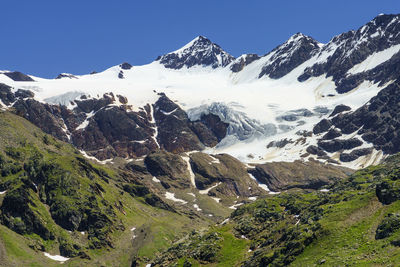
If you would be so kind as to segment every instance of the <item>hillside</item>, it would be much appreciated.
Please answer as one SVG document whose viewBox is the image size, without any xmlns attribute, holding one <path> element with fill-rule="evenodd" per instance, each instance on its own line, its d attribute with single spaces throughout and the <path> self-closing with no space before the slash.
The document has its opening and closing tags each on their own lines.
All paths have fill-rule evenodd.
<svg viewBox="0 0 400 267">
<path fill-rule="evenodd" d="M 321 190 L 315 191 L 306 191 L 300 190 L 271 196 L 240 207 L 232 213 L 230 217 L 205 231 L 194 232 L 174 245 L 156 259 L 153 266 L 314 266 L 318 265 L 335 266 L 347 265 L 356 266 L 397 266 L 400 259 L 400 198 L 398 184 L 400 160 L 400 154 L 389 158 L 382 164 L 364 169 Z"/>
<path fill-rule="evenodd" d="M 87 160 L 75 149 L 70 145 L 57 140 L 43 132 L 24 119 L 7 112 L 0 112 L 0 164 L 1 168 L 0 191 L 0 234 L 1 266 L 48 266 L 59 265 L 59 263 L 44 256 L 45 251 L 51 255 L 61 255 L 71 259 L 63 263 L 68 266 L 97 266 L 101 265 L 112 266 L 130 266 L 133 259 L 137 257 L 143 260 L 152 256 L 154 252 L 167 246 L 182 233 L 186 233 L 195 228 L 200 228 L 208 224 L 207 219 L 198 217 L 190 218 L 176 211 L 144 186 L 129 172 L 92 163 Z M 125 192 L 127 185 L 136 191 Z"/>
</svg>

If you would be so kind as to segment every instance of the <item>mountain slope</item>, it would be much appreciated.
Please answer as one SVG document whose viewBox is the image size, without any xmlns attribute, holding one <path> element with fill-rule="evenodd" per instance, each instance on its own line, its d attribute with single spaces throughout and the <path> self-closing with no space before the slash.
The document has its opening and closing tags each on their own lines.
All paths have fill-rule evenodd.
<svg viewBox="0 0 400 267">
<path fill-rule="evenodd" d="M 192 233 L 159 256 L 154 262 L 154 266 L 161 266 L 177 264 L 177 266 L 213 266 L 309 266 L 322 264 L 329 265 L 396 265 L 400 258 L 399 240 L 400 236 L 399 217 L 400 201 L 397 182 L 400 156 L 396 155 L 387 159 L 383 164 L 358 171 L 354 174 L 320 191 L 296 191 L 271 196 L 237 208 L 227 220 L 202 232 Z"/>
<path fill-rule="evenodd" d="M 46 134 L 25 120 L 8 112 L 1 111 L 0 116 L 0 192 L 0 240 L 2 252 L 2 265 L 16 266 L 30 264 L 51 266 L 60 264 L 46 257 L 45 253 L 67 257 L 66 266 L 89 266 L 108 265 L 130 266 L 134 257 L 141 261 L 153 255 L 154 251 L 164 248 L 185 229 L 191 229 L 190 225 L 195 219 L 200 227 L 207 224 L 207 219 L 198 217 L 189 219 L 187 215 L 178 213 L 169 205 L 128 171 L 92 164 L 81 156 L 79 152 L 69 145 L 61 142 Z M 133 228 L 137 228 L 142 234 L 137 237 L 142 246 L 132 246 Z M 134 192 L 128 190 L 126 185 L 135 188 Z"/>
</svg>

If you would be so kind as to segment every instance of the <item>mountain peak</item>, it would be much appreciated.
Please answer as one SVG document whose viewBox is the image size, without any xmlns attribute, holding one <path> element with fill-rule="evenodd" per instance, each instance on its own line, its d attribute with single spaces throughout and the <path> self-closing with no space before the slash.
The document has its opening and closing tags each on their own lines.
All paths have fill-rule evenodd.
<svg viewBox="0 0 400 267">
<path fill-rule="evenodd" d="M 178 69 L 185 67 L 189 68 L 195 66 L 202 66 L 206 67 L 211 66 L 212 68 L 225 67 L 234 60 L 234 57 L 229 54 L 223 50 L 220 46 L 212 42 L 207 38 L 200 35 L 181 48 L 177 50 L 160 57 L 157 60 L 167 68 Z"/>
<path fill-rule="evenodd" d="M 313 54 L 319 51 L 322 44 L 318 42 L 311 37 L 305 35 L 300 32 L 293 35 L 285 42 L 274 49 L 269 54 L 265 56 L 268 60 L 262 69 L 261 73 L 259 74 L 259 78 L 263 77 L 264 75 L 268 75 L 269 77 L 274 79 L 278 79 L 284 76 L 301 64 L 312 57 Z"/>
</svg>

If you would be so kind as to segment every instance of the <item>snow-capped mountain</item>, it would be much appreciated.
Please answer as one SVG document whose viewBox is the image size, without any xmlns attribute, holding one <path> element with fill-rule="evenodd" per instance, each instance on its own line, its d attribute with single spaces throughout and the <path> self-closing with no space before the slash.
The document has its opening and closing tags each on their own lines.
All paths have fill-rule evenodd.
<svg viewBox="0 0 400 267">
<path fill-rule="evenodd" d="M 399 126 L 392 121 L 397 115 L 392 112 L 388 117 L 388 110 L 397 110 L 396 101 L 388 98 L 390 92 L 395 92 L 400 80 L 400 15 L 380 15 L 359 29 L 335 36 L 326 44 L 322 44 L 308 36 L 298 33 L 292 36 L 285 42 L 263 56 L 248 54 L 235 58 L 205 37 L 199 36 L 180 49 L 160 57 L 155 61 L 145 66 L 135 66 L 125 63 L 112 67 L 102 72 L 85 75 L 61 74 L 55 79 L 45 79 L 7 71 L 0 72 L 0 104 L 3 108 L 12 110 L 31 121 L 47 132 L 76 146 L 90 156 L 103 160 L 117 156 L 128 158 L 141 156 L 160 148 L 174 152 L 202 150 L 212 153 L 226 152 L 246 162 L 286 161 L 315 158 L 323 161 L 354 167 L 361 167 L 377 162 L 388 154 L 398 152 L 396 139 Z M 382 108 L 383 102 L 388 107 Z"/>
<path fill-rule="evenodd" d="M 180 49 L 160 57 L 157 60 L 167 68 L 176 69 L 181 69 L 185 67 L 189 68 L 195 66 L 210 66 L 214 69 L 218 67 L 224 67 L 231 63 L 235 58 L 226 52 L 219 46 L 203 36 L 199 36 Z"/>
</svg>

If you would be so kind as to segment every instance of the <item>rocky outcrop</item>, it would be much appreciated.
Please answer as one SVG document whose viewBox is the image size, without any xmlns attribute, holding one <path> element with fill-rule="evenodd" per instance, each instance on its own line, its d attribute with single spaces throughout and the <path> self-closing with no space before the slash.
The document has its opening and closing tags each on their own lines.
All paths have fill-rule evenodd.
<svg viewBox="0 0 400 267">
<path fill-rule="evenodd" d="M 348 106 L 344 105 L 340 104 L 341 105 L 337 105 L 329 116 L 329 117 L 333 117 L 340 113 L 347 111 L 349 111 L 352 109 Z"/>
<path fill-rule="evenodd" d="M 367 57 L 375 53 L 382 51 L 400 43 L 400 36 L 397 34 L 400 30 L 400 15 L 380 15 L 356 31 L 351 31 L 339 35 L 335 37 L 327 44 L 322 47 L 320 52 L 315 57 L 328 58 L 305 69 L 304 73 L 297 80 L 304 81 L 312 77 L 317 77 L 323 75 L 327 77 L 331 77 L 337 86 L 336 90 L 340 93 L 345 93 L 355 88 L 366 80 L 378 82 L 382 85 L 387 82 L 398 78 L 399 68 L 400 53 L 398 53 L 385 63 L 381 64 L 370 70 L 358 73 L 347 73 L 351 68 L 367 59 Z"/>
<path fill-rule="evenodd" d="M 257 165 L 256 168 L 250 171 L 257 179 L 260 182 L 267 185 L 270 190 L 275 191 L 280 191 L 293 188 L 314 189 L 318 189 L 325 185 L 332 183 L 337 180 L 347 177 L 352 171 L 349 169 L 324 164 L 317 161 L 312 160 L 307 162 L 302 161 L 288 162 L 276 162 Z"/>
<path fill-rule="evenodd" d="M 174 187 L 175 188 L 190 188 L 190 175 L 188 169 L 187 163 L 183 160 L 181 156 L 176 154 L 160 150 L 156 152 L 151 153 L 145 158 L 144 162 L 150 174 L 157 177 L 161 181 L 163 186 L 166 188 Z"/>
<path fill-rule="evenodd" d="M 210 113 L 208 114 L 203 114 L 199 120 L 191 123 L 191 128 L 194 132 L 199 138 L 202 143 L 209 147 L 213 147 L 219 143 L 227 134 L 227 130 L 230 124 L 224 122 L 216 115 Z"/>
<path fill-rule="evenodd" d="M 75 76 L 75 75 L 67 73 L 62 73 L 58 75 L 55 79 L 69 78 L 70 79 L 77 79 L 79 78 Z"/>
<path fill-rule="evenodd" d="M 133 66 L 129 63 L 125 62 L 121 64 L 120 63 L 119 67 L 124 70 L 128 70 L 132 68 Z"/>
<path fill-rule="evenodd" d="M 160 94 L 160 98 L 152 107 L 148 105 L 138 111 L 132 111 L 126 97 L 109 93 L 95 99 L 85 95 L 77 96 L 80 98 L 71 102 L 72 108 L 61 105 L 43 103 L 33 99 L 34 94 L 30 91 L 18 89 L 14 94 L 9 86 L 0 83 L 0 100 L 7 108 L 12 107 L 16 114 L 25 118 L 46 132 L 63 141 L 72 143 L 78 148 L 100 160 L 112 158 L 117 156 L 125 158 L 137 157 L 146 155 L 161 148 L 171 152 L 177 153 L 194 150 L 202 150 L 205 146 L 213 147 L 226 136 L 228 125 L 222 121 L 218 116 L 210 114 L 204 115 L 199 120 L 192 122 L 184 111 L 164 94 Z"/>
<path fill-rule="evenodd" d="M 231 63 L 235 58 L 220 48 L 218 45 L 213 43 L 208 39 L 202 36 L 199 36 L 187 45 L 179 50 L 176 51 L 157 58 L 157 60 L 167 68 L 176 69 L 181 69 L 185 67 L 189 68 L 197 65 L 202 66 L 209 66 L 213 68 L 224 67 Z"/>
<path fill-rule="evenodd" d="M 28 100 L 18 99 L 13 106 L 17 115 L 21 116 L 28 120 L 40 128 L 45 132 L 51 134 L 59 139 L 68 142 L 68 137 L 64 130 L 64 125 L 61 114 L 63 109 L 60 106 L 44 104 L 37 101 L 33 99 L 26 99 Z"/>
<path fill-rule="evenodd" d="M 360 146 L 364 143 L 362 141 L 356 138 L 352 138 L 350 139 L 335 139 L 327 141 L 323 141 L 323 140 L 318 141 L 318 146 L 328 152 L 336 152 L 342 150 L 349 150 Z"/>
<path fill-rule="evenodd" d="M 238 58 L 234 61 L 232 63 L 230 67 L 230 70 L 235 73 L 238 72 L 240 72 L 246 66 L 259 59 L 261 57 L 256 54 L 247 54 Z"/>
<path fill-rule="evenodd" d="M 247 170 L 243 163 L 231 156 L 226 154 L 220 154 L 211 156 L 200 152 L 198 153 L 194 153 L 190 155 L 190 161 L 192 169 L 195 175 L 195 182 L 198 189 L 203 190 L 215 185 L 216 187 L 208 193 L 212 195 L 219 194 L 225 196 L 241 196 L 248 197 L 254 195 L 263 194 L 262 190 L 258 187 L 257 183 L 249 177 Z M 218 183 L 222 183 L 217 186 L 216 186 Z"/>
<path fill-rule="evenodd" d="M 201 119 L 193 122 L 190 121 L 187 114 L 175 103 L 168 98 L 165 94 L 161 94 L 159 99 L 154 105 L 154 116 L 158 131 L 157 139 L 161 147 L 166 150 L 171 152 L 178 153 L 186 151 L 201 150 L 206 146 L 213 147 L 226 136 L 228 125 L 222 121 L 218 116 L 210 114 L 201 116 Z"/>
<path fill-rule="evenodd" d="M 351 112 L 349 107 L 343 106 L 337 106 L 328 119 L 324 119 L 315 125 L 313 130 L 314 134 L 324 134 L 319 138 L 318 145 L 319 148 L 328 152 L 336 152 L 342 150 L 350 150 L 358 147 L 367 142 L 371 144 L 370 148 L 357 149 L 350 152 L 342 152 L 339 159 L 344 162 L 351 162 L 358 158 L 372 153 L 372 147 L 387 154 L 392 154 L 400 152 L 400 116 L 399 118 L 400 109 L 398 104 L 400 100 L 399 96 L 400 92 L 399 81 L 397 80 L 384 88 L 374 97 L 367 103 L 355 111 Z M 355 137 L 343 140 L 339 139 L 344 134 L 353 134 Z"/>
<path fill-rule="evenodd" d="M 201 142 L 196 134 L 190 129 L 190 122 L 186 113 L 176 104 L 164 95 L 162 95 L 154 105 L 154 116 L 158 131 L 157 139 L 158 139 L 161 147 L 168 151 L 176 153 L 194 150 L 201 150 L 205 147 Z"/>
<path fill-rule="evenodd" d="M 31 77 L 27 75 L 17 71 L 13 71 L 15 72 L 4 72 L 3 74 L 5 75 L 14 81 L 34 81 Z"/>
<path fill-rule="evenodd" d="M 15 101 L 15 96 L 13 93 L 12 94 L 11 87 L 5 84 L 1 83 L 0 84 L 0 99 L 2 103 L 8 106 L 9 105 Z"/>
<path fill-rule="evenodd" d="M 388 213 L 382 221 L 377 228 L 376 232 L 375 239 L 381 239 L 386 238 L 392 235 L 399 229 L 400 229 L 400 215 L 398 214 L 392 213 Z"/>
<path fill-rule="evenodd" d="M 319 49 L 319 43 L 310 37 L 305 35 L 298 33 L 291 37 L 288 41 L 271 51 L 267 57 L 270 56 L 268 63 L 262 67 L 261 73 L 259 74 L 259 78 L 260 78 L 266 75 L 274 79 L 278 79 L 284 76 L 301 64 L 311 58 Z"/>
</svg>

